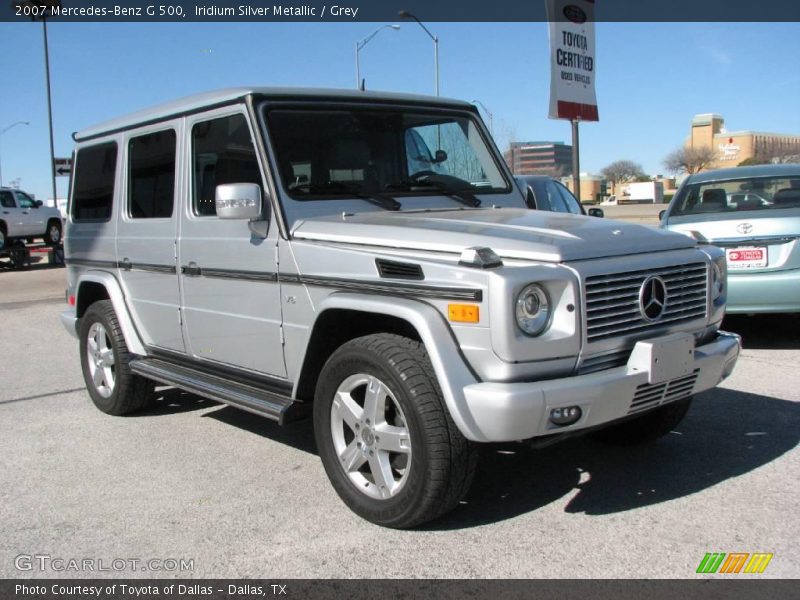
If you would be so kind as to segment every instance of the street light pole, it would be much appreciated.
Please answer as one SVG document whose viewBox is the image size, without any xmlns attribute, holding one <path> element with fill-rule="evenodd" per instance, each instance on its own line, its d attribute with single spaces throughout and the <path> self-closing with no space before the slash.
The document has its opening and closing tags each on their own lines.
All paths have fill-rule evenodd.
<svg viewBox="0 0 800 600">
<path fill-rule="evenodd" d="M 355 43 L 355 53 L 357 76 L 357 89 L 362 89 L 362 83 L 360 71 L 360 60 L 359 56 L 360 52 L 368 42 L 372 40 L 378 33 L 384 29 L 391 29 L 395 31 L 399 30 L 401 26 L 394 24 L 391 25 L 387 24 L 380 27 L 364 39 Z"/>
<path fill-rule="evenodd" d="M 43 25 L 44 43 L 46 78 L 47 102 L 48 108 L 49 133 L 51 162 L 50 160 L 53 198 L 53 206 L 58 208 L 57 196 L 54 147 L 53 121 L 52 116 L 52 106 L 49 59 L 49 53 L 46 18 L 42 18 Z"/>
<path fill-rule="evenodd" d="M 489 118 L 489 129 L 492 136 L 494 135 L 493 126 L 493 113 L 487 108 L 485 104 L 479 100 L 475 99 L 471 101 L 477 105 L 481 107 Z"/>
<path fill-rule="evenodd" d="M 416 16 L 409 12 L 404 10 L 402 10 L 397 13 L 400 18 L 404 18 L 411 19 L 417 22 L 425 32 L 432 40 L 434 44 L 434 54 L 435 76 L 435 89 L 436 97 L 440 95 L 439 45 L 439 41 L 438 37 L 432 34 L 428 29 Z"/>
<path fill-rule="evenodd" d="M 0 138 L 8 131 L 14 127 L 18 125 L 27 125 L 31 124 L 27 121 L 16 121 L 6 127 L 0 131 Z M 2 170 L 1 159 L 0 161 L 0 186 L 4 185 L 3 184 L 2 179 Z"/>
</svg>

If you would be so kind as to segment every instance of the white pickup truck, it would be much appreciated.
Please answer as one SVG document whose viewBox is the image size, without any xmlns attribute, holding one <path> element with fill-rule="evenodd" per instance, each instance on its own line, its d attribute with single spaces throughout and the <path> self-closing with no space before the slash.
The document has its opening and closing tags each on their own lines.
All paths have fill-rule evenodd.
<svg viewBox="0 0 800 600">
<path fill-rule="evenodd" d="M 62 238 L 62 219 L 60 211 L 56 208 L 43 206 L 42 201 L 34 199 L 29 195 L 19 190 L 8 188 L 0 188 L 0 250 L 5 249 L 11 239 L 24 239 L 43 238 L 48 245 L 55 245 L 60 243 Z"/>
</svg>

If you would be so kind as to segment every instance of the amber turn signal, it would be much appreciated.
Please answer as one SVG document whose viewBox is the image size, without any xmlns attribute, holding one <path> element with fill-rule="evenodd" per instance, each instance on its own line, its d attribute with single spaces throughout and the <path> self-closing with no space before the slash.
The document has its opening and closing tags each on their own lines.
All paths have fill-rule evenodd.
<svg viewBox="0 0 800 600">
<path fill-rule="evenodd" d="M 448 317 L 451 322 L 479 323 L 479 306 L 468 304 L 448 304 Z"/>
</svg>

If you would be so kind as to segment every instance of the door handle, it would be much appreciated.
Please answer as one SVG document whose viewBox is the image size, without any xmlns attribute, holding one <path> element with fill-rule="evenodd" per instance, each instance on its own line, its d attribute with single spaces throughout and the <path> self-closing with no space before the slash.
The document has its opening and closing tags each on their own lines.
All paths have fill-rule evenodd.
<svg viewBox="0 0 800 600">
<path fill-rule="evenodd" d="M 191 262 L 187 265 L 181 267 L 181 273 L 187 276 L 201 276 L 201 269 L 195 262 Z"/>
</svg>

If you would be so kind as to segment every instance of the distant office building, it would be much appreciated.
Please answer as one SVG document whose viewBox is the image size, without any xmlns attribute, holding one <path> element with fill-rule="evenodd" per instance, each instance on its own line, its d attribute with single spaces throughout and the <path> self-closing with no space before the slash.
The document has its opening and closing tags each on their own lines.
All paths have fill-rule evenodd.
<svg viewBox="0 0 800 600">
<path fill-rule="evenodd" d="M 686 146 L 692 148 L 711 147 L 717 154 L 716 161 L 709 168 L 735 167 L 747 159 L 755 159 L 761 162 L 769 162 L 775 157 L 800 154 L 800 135 L 769 133 L 744 130 L 731 132 L 724 129 L 724 118 L 718 113 L 697 114 L 692 120 L 690 134 L 686 141 Z"/>
<path fill-rule="evenodd" d="M 572 146 L 559 142 L 542 142 L 511 142 L 504 155 L 505 160 L 515 175 L 530 175 L 543 174 L 553 176 L 563 176 L 572 174 Z"/>
</svg>

